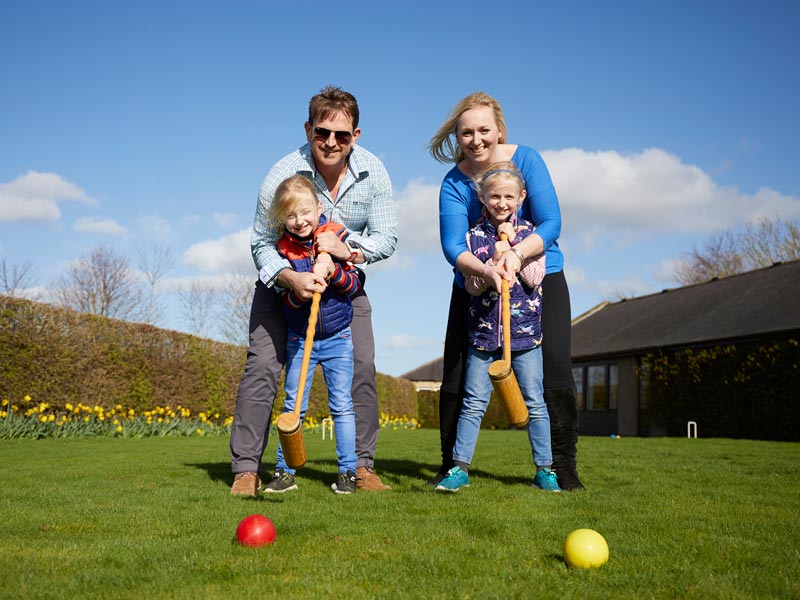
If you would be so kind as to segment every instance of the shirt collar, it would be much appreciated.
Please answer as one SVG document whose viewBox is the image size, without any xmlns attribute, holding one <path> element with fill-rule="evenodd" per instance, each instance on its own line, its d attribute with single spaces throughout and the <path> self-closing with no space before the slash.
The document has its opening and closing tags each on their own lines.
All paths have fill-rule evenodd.
<svg viewBox="0 0 800 600">
<path fill-rule="evenodd" d="M 355 145 L 352 149 L 348 157 L 347 167 L 353 174 L 356 179 L 360 179 L 369 171 L 363 163 L 363 158 L 359 146 Z M 300 147 L 299 151 L 305 162 L 307 168 L 298 170 L 298 173 L 303 172 L 311 173 L 312 177 L 316 177 L 317 172 L 309 142 Z"/>
</svg>

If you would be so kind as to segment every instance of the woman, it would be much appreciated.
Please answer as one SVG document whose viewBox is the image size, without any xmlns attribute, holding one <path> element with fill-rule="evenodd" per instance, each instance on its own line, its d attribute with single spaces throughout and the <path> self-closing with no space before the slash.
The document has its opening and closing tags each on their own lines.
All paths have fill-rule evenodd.
<svg viewBox="0 0 800 600">
<path fill-rule="evenodd" d="M 559 485 L 564 491 L 583 488 L 576 469 L 577 409 L 575 385 L 572 375 L 570 350 L 571 312 L 568 286 L 563 273 L 563 255 L 557 244 L 561 226 L 560 211 L 556 194 L 547 167 L 537 151 L 529 147 L 506 143 L 506 126 L 502 110 L 497 100 L 482 92 L 475 92 L 459 102 L 429 143 L 430 154 L 439 162 L 455 164 L 442 181 L 439 203 L 441 245 L 446 258 L 455 268 L 455 280 L 453 285 L 445 340 L 444 369 L 439 405 L 442 467 L 431 483 L 438 484 L 453 465 L 452 455 L 458 419 L 463 399 L 465 366 L 468 347 L 467 326 L 469 296 L 464 287 L 464 275 L 482 276 L 499 290 L 503 277 L 509 280 L 516 276 L 524 259 L 546 251 L 547 273 L 542 284 L 543 297 L 542 314 L 544 381 L 544 395 L 550 417 L 553 461 Z M 528 195 L 523 205 L 521 216 L 535 224 L 536 231 L 504 256 L 495 268 L 489 269 L 466 248 L 466 233 L 480 217 L 481 207 L 473 182 L 491 163 L 511 160 L 524 175 Z"/>
</svg>

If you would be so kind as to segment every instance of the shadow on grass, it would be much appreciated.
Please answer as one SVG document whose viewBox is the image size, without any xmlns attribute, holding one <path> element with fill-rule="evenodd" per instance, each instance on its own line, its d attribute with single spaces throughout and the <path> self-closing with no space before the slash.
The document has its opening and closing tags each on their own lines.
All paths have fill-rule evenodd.
<svg viewBox="0 0 800 600">
<path fill-rule="evenodd" d="M 408 478 L 424 484 L 437 474 L 440 464 L 421 462 L 402 459 L 379 459 L 377 465 L 379 469 L 378 473 L 385 482 L 391 485 L 396 478 Z M 324 459 L 310 461 L 298 471 L 297 476 L 307 480 L 317 481 L 328 484 L 333 482 L 337 464 L 335 460 Z M 228 487 L 232 484 L 234 476 L 229 462 L 210 462 L 206 463 L 185 463 L 185 466 L 199 469 L 205 471 L 210 479 L 215 482 L 224 482 Z M 530 483 L 530 478 L 499 474 L 495 472 L 471 469 L 469 474 L 474 477 L 492 479 L 504 484 L 510 485 Z M 269 477 L 263 464 L 262 473 Z M 316 468 L 325 464 L 328 468 Z"/>
</svg>

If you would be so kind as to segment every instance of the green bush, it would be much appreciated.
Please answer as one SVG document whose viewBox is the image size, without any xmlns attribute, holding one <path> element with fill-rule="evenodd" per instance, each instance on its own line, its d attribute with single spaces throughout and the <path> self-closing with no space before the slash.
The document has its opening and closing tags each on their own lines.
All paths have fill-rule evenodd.
<svg viewBox="0 0 800 600">
<path fill-rule="evenodd" d="M 139 410 L 156 405 L 182 405 L 196 412 L 222 410 L 228 414 L 233 410 L 238 382 L 243 370 L 246 353 L 243 348 L 202 339 L 189 335 L 141 324 L 119 321 L 0 295 L 0 397 L 18 400 L 27 394 L 56 406 L 79 402 L 106 407 L 121 404 Z"/>
<path fill-rule="evenodd" d="M 417 392 L 417 407 L 418 413 L 417 418 L 421 427 L 439 429 L 439 391 L 424 390 Z M 492 393 L 489 405 L 480 426 L 485 429 L 506 429 L 509 427 L 504 415 L 496 394 Z"/>
<path fill-rule="evenodd" d="M 791 339 L 771 343 L 730 345 L 669 353 L 648 354 L 639 373 L 647 378 L 648 396 L 644 415 L 649 423 L 665 427 L 668 435 L 685 435 L 686 422 L 692 420 L 702 424 L 703 437 L 725 437 L 791 441 L 800 440 L 800 405 L 794 396 L 800 385 L 800 352 L 797 340 Z"/>
<path fill-rule="evenodd" d="M 417 418 L 421 427 L 435 429 L 439 429 L 439 410 L 438 406 L 439 400 L 439 391 L 423 390 L 416 392 L 417 402 Z"/>
<path fill-rule="evenodd" d="M 55 408 L 64 408 L 68 403 L 111 408 L 119 404 L 139 412 L 158 406 L 183 406 L 194 413 L 205 412 L 232 415 L 235 408 L 236 395 L 246 359 L 245 347 L 217 342 L 178 332 L 76 312 L 26 300 L 0 295 L 0 398 L 16 402 L 29 395 L 38 402 L 45 401 Z M 416 394 L 412 382 L 378 373 L 376 379 L 380 411 L 387 415 L 417 418 Z M 327 391 L 320 367 L 315 371 L 307 415 L 320 419 L 328 415 Z M 274 415 L 282 408 L 284 396 L 281 379 Z"/>
</svg>

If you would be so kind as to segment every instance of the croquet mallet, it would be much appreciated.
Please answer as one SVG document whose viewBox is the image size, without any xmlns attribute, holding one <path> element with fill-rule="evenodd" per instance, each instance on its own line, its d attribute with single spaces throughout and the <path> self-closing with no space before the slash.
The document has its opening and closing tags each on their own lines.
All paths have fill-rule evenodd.
<svg viewBox="0 0 800 600">
<path fill-rule="evenodd" d="M 276 424 L 285 462 L 290 468 L 297 469 L 305 465 L 307 457 L 304 442 L 300 418 L 305 392 L 306 382 L 318 316 L 321 293 L 315 292 L 312 296 L 310 311 L 304 344 L 304 348 L 294 408 L 293 412 L 282 413 L 278 418 Z"/>
<path fill-rule="evenodd" d="M 500 307 L 503 336 L 503 357 L 490 365 L 488 371 L 491 381 L 507 421 L 513 427 L 523 427 L 529 422 L 528 410 L 525 404 L 516 378 L 512 369 L 511 358 L 510 294 L 508 281 L 503 277 L 502 281 L 501 296 L 502 301 Z M 505 234 L 501 234 L 501 239 L 505 241 L 509 238 Z"/>
</svg>

